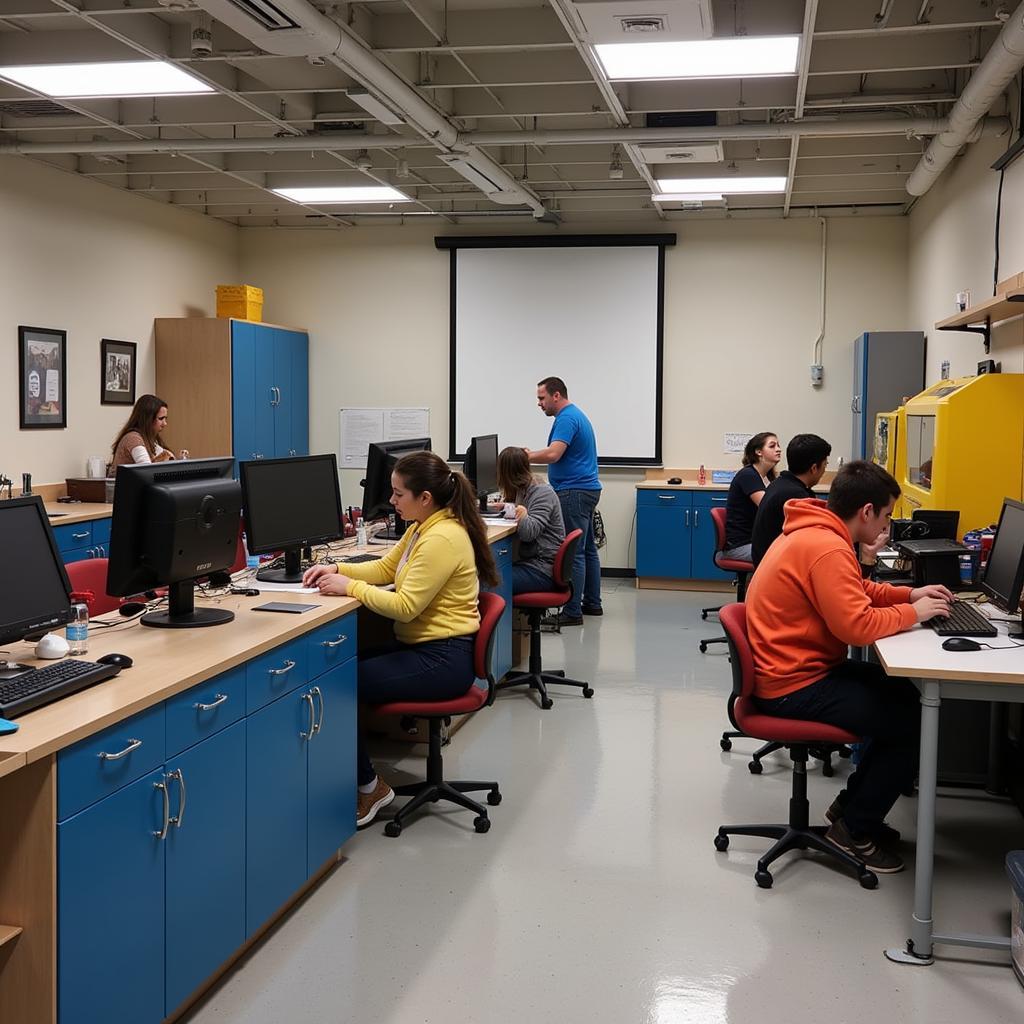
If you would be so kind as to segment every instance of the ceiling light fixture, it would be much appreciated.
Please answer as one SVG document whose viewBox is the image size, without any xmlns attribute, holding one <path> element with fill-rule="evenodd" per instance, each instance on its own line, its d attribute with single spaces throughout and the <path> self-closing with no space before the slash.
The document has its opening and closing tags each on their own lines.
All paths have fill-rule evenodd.
<svg viewBox="0 0 1024 1024">
<path fill-rule="evenodd" d="M 760 194 L 785 192 L 787 180 L 785 176 L 771 177 L 756 177 L 679 178 L 665 179 L 658 179 L 657 183 L 663 194 L 690 195 L 699 193 L 728 194 Z"/>
<path fill-rule="evenodd" d="M 0 67 L 0 78 L 55 98 L 85 98 L 178 95 L 213 92 L 213 88 L 175 65 L 161 61 L 130 61 L 128 62 L 34 65 Z"/>
<path fill-rule="evenodd" d="M 681 202 L 685 203 L 692 202 L 718 202 L 723 201 L 724 197 L 722 193 L 703 192 L 695 192 L 689 193 L 683 192 L 681 193 L 653 193 L 651 199 L 656 202 L 667 203 Z"/>
<path fill-rule="evenodd" d="M 766 37 L 752 36 L 705 40 L 596 44 L 595 50 L 608 78 L 614 80 L 678 79 L 779 76 L 796 74 L 799 35 Z"/>
<path fill-rule="evenodd" d="M 409 202 L 414 201 L 396 189 L 389 186 L 337 186 L 333 187 L 311 187 L 275 188 L 270 190 L 283 198 L 306 205 L 317 206 L 331 204 Z"/>
<path fill-rule="evenodd" d="M 365 89 L 357 88 L 346 89 L 346 96 L 382 123 L 388 125 L 398 125 L 404 123 L 404 119 L 396 113 L 382 101 Z"/>
</svg>

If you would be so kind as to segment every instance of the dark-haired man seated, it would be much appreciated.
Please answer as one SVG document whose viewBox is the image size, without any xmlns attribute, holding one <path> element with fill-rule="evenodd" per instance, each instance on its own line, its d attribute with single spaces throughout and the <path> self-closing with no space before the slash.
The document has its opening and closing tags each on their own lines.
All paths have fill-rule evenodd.
<svg viewBox="0 0 1024 1024">
<path fill-rule="evenodd" d="M 755 667 L 755 696 L 765 714 L 826 723 L 872 739 L 868 749 L 843 790 L 825 814 L 831 824 L 826 837 L 879 873 L 901 871 L 903 859 L 879 844 L 886 836 L 885 818 L 900 794 L 912 785 L 916 769 L 920 718 L 917 692 L 908 679 L 887 677 L 879 665 L 848 660 L 848 646 L 865 646 L 931 618 L 948 614 L 952 594 L 943 586 L 895 587 L 863 580 L 853 546 L 857 542 L 872 544 L 887 529 L 900 486 L 883 468 L 860 459 L 844 466 L 833 481 L 827 503 L 813 498 L 788 502 L 782 535 L 764 556 L 746 595 L 747 626 Z"/>
</svg>

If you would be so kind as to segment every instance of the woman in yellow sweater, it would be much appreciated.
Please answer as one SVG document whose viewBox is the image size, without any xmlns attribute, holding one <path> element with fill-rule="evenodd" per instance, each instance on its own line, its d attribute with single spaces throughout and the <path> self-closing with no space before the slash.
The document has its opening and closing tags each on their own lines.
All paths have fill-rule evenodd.
<svg viewBox="0 0 1024 1024">
<path fill-rule="evenodd" d="M 392 502 L 398 515 L 412 526 L 384 558 L 366 563 L 345 563 L 343 575 L 337 564 L 312 566 L 304 575 L 304 586 L 317 586 L 323 595 L 352 595 L 372 610 L 395 621 L 395 645 L 384 652 L 370 652 L 359 661 L 358 690 L 360 703 L 374 704 L 410 700 L 450 700 L 465 693 L 474 680 L 473 645 L 479 626 L 478 598 L 480 582 L 493 587 L 499 579 L 473 489 L 462 473 L 452 471 L 438 455 L 421 451 L 400 459 L 392 475 Z M 394 797 L 394 791 L 377 775 L 359 737 L 357 825 L 367 825 Z M 379 588 L 394 583 L 394 592 Z"/>
</svg>

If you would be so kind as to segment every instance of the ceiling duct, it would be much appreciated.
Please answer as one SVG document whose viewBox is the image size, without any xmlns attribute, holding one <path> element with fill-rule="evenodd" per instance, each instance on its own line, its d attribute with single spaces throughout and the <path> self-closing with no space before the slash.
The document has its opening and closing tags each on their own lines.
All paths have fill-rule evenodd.
<svg viewBox="0 0 1024 1024">
<path fill-rule="evenodd" d="M 577 0 L 573 5 L 579 22 L 589 42 L 593 44 L 628 43 L 655 41 L 678 41 L 707 39 L 713 35 L 711 0 L 595 0 Z"/>
<path fill-rule="evenodd" d="M 278 31 L 298 28 L 298 24 L 277 6 L 267 0 L 228 0 L 249 17 L 253 18 L 269 31 Z"/>
</svg>

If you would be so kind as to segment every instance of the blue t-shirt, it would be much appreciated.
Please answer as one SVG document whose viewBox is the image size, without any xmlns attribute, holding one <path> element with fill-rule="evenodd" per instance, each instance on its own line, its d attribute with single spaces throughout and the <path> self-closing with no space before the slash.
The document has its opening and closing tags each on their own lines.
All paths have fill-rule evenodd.
<svg viewBox="0 0 1024 1024">
<path fill-rule="evenodd" d="M 571 489 L 600 490 L 595 437 L 591 423 L 584 413 L 572 403 L 562 409 L 556 416 L 548 438 L 548 445 L 555 441 L 566 443 L 567 448 L 559 461 L 550 464 L 548 468 L 548 483 L 557 492 Z"/>
</svg>

